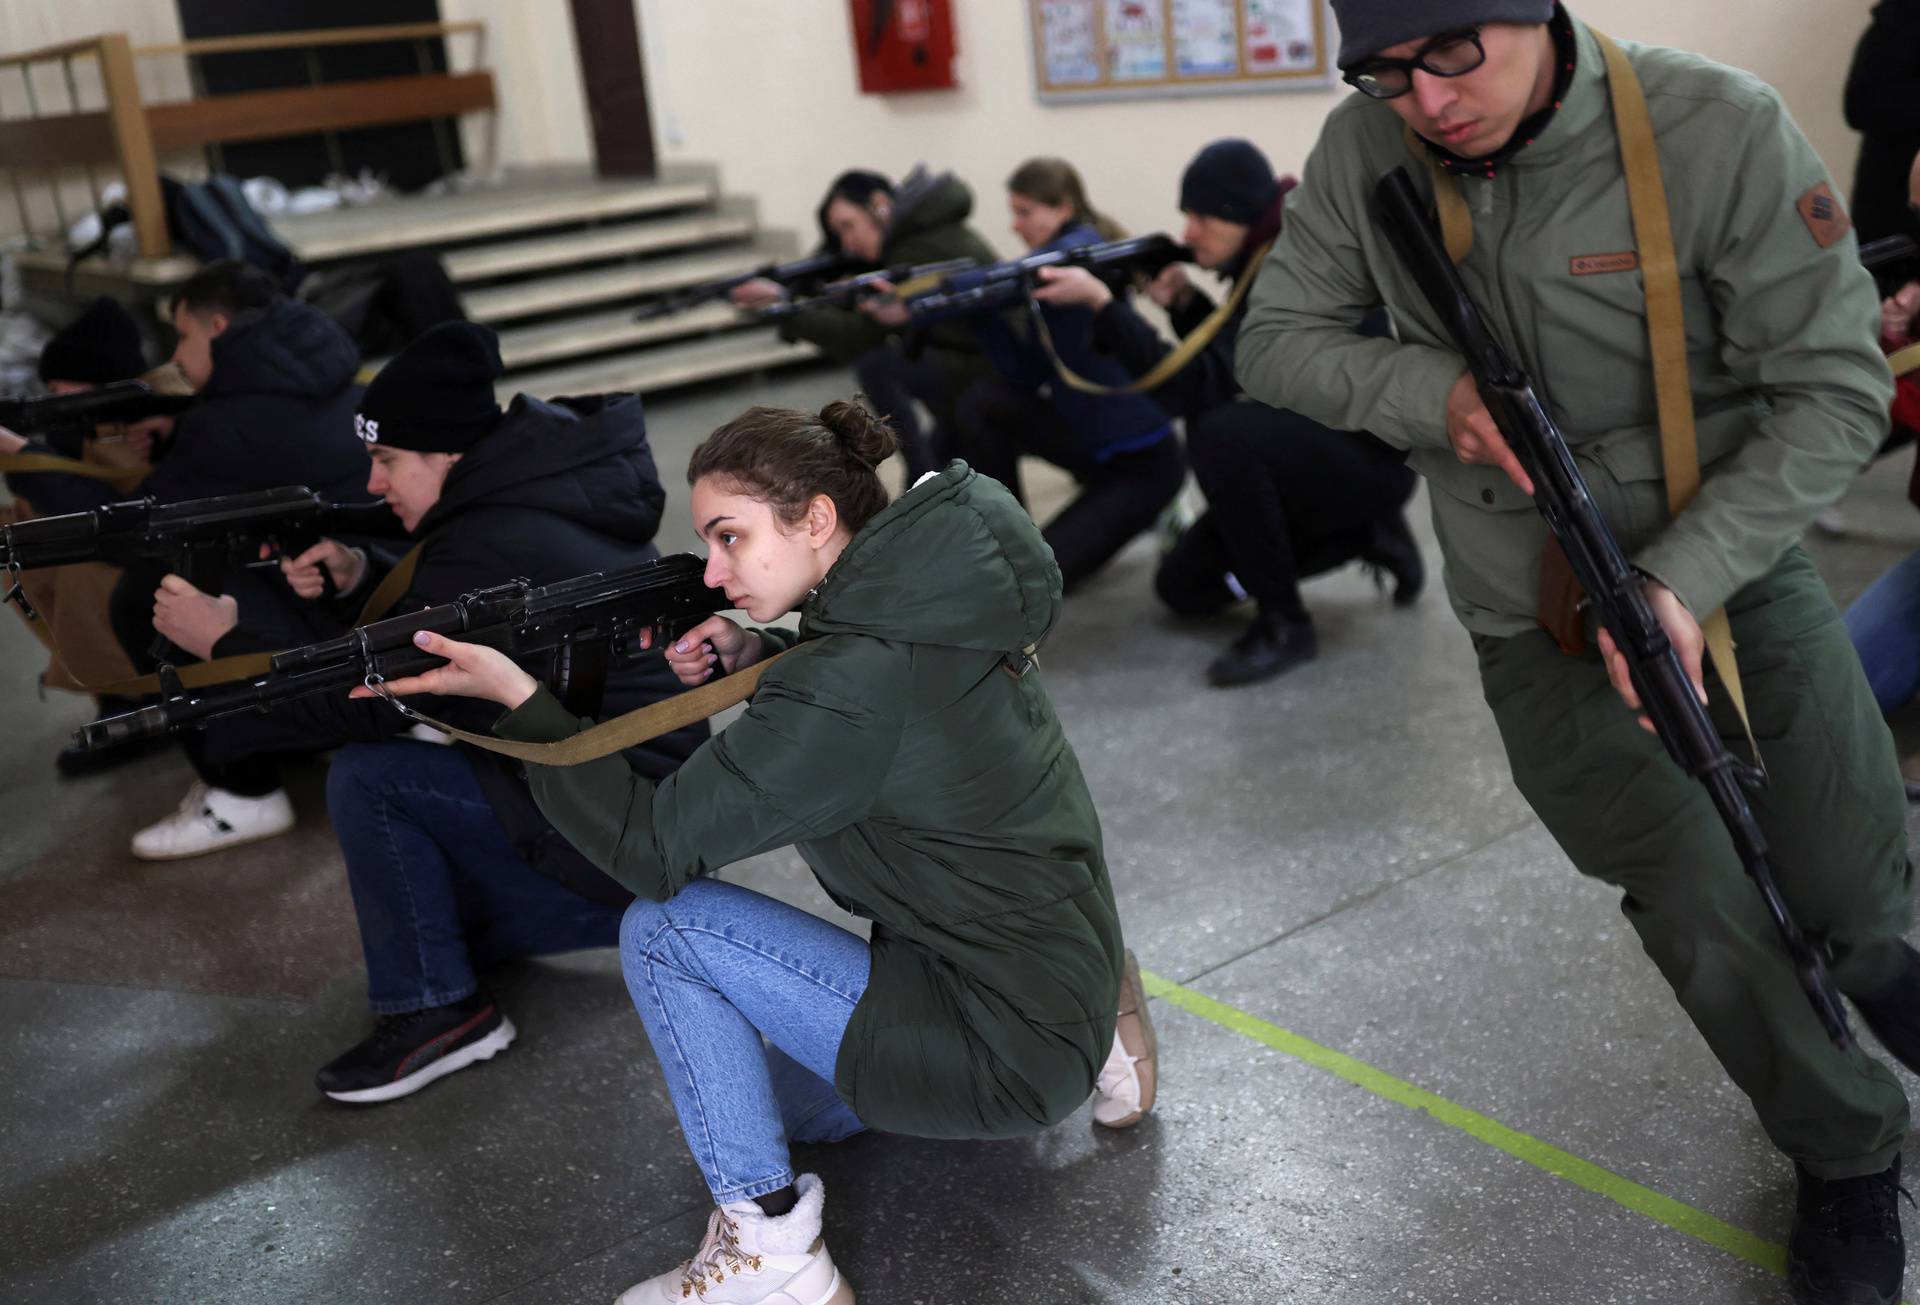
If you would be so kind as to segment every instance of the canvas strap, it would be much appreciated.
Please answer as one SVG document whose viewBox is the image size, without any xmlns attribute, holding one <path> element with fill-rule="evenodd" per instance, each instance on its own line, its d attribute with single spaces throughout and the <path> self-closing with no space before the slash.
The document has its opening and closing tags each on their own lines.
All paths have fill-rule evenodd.
<svg viewBox="0 0 1920 1305">
<path fill-rule="evenodd" d="M 1259 268 L 1264 262 L 1274 243 L 1271 239 L 1254 252 L 1226 298 L 1167 354 L 1146 373 L 1127 384 L 1112 386 L 1093 381 L 1077 373 L 1061 359 L 1036 300 L 1027 299 L 1038 336 L 1061 380 L 1071 388 L 1084 393 L 1107 396 L 1137 395 L 1156 389 L 1184 368 L 1212 343 L 1243 301 Z"/>
</svg>

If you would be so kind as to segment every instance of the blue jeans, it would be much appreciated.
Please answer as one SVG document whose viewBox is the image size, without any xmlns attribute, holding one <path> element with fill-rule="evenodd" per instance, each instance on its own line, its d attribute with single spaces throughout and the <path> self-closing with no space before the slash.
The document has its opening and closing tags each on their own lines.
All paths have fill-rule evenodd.
<svg viewBox="0 0 1920 1305">
<path fill-rule="evenodd" d="M 623 972 L 665 1076 L 684 1134 L 717 1204 L 776 1192 L 794 1181 L 788 1142 L 836 1142 L 865 1127 L 832 1088 L 835 1061 L 849 1018 L 869 979 L 868 944 L 855 934 L 797 908 L 736 885 L 702 878 L 664 903 L 638 899 L 625 912 L 620 939 Z"/>
<path fill-rule="evenodd" d="M 1920 692 L 1920 551 L 1916 551 L 1881 575 L 1846 611 L 1844 619 L 1881 713 L 1886 716 L 1906 705 Z"/>
<path fill-rule="evenodd" d="M 618 938 L 620 908 L 590 902 L 528 866 L 508 840 L 483 793 L 468 758 L 455 748 L 408 739 L 344 746 L 333 756 L 327 782 L 328 809 L 343 851 L 363 942 L 371 1006 L 377 1014 L 403 1013 L 463 1000 L 478 990 L 477 970 L 509 958 L 613 946 Z"/>
</svg>

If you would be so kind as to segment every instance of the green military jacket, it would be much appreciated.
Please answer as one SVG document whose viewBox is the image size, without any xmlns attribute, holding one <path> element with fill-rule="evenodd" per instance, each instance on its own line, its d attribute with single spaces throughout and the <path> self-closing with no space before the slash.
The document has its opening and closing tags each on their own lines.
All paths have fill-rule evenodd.
<svg viewBox="0 0 1920 1305">
<path fill-rule="evenodd" d="M 1017 675 L 1007 657 L 1041 640 L 1061 610 L 1061 577 L 1050 552 L 1021 506 L 997 483 L 956 462 L 885 509 L 856 536 L 803 608 L 795 651 L 767 670 L 745 712 L 656 787 L 616 757 L 569 768 L 528 767 L 532 791 L 543 812 L 578 851 L 637 894 L 662 901 L 693 879 L 751 855 L 794 844 L 839 905 L 873 922 L 871 976 L 838 1052 L 835 1087 L 864 1123 L 885 1130 L 934 1137 L 1002 1137 L 1031 1132 L 1061 1119 L 1085 1101 L 1112 1042 L 1120 972 L 1120 934 L 1094 805 L 1037 670 Z M 495 727 L 506 737 L 552 742 L 585 725 L 543 690 Z"/>
<path fill-rule="evenodd" d="M 1703 617 L 1769 568 L 1876 451 L 1886 433 L 1892 380 L 1876 343 L 1877 299 L 1826 172 L 1772 89 L 1750 76 L 1685 52 L 1623 45 L 1648 97 L 1673 218 L 1704 483 L 1698 497 L 1674 520 L 1668 520 L 1643 293 L 1602 55 L 1588 28 L 1575 21 L 1576 70 L 1561 106 L 1541 135 L 1487 177 L 1459 177 L 1476 231 L 1461 274 L 1496 335 L 1530 375 L 1632 561 Z M 1371 217 L 1373 185 L 1386 169 L 1407 166 L 1423 196 L 1432 196 L 1430 169 L 1407 150 L 1401 121 L 1388 104 L 1356 94 L 1334 110 L 1289 202 L 1284 230 L 1252 289 L 1236 369 L 1250 395 L 1343 429 L 1365 429 L 1402 448 L 1428 482 L 1454 610 L 1471 631 L 1505 637 L 1533 627 L 1545 523 L 1501 471 L 1459 463 L 1445 431 L 1446 397 L 1465 365 Z M 1390 308 L 1397 340 L 1365 339 L 1352 328 L 1378 302 Z"/>
<path fill-rule="evenodd" d="M 926 264 L 968 258 L 985 267 L 999 261 L 997 253 L 966 224 L 974 200 L 969 187 L 948 172 L 911 184 L 905 182 L 896 197 L 880 260 L 883 267 Z M 835 361 L 848 362 L 884 342 L 891 330 L 859 310 L 821 304 L 780 319 L 779 329 L 784 338 L 810 341 Z M 978 355 L 979 345 L 963 321 L 932 327 L 927 340 L 939 348 Z"/>
</svg>

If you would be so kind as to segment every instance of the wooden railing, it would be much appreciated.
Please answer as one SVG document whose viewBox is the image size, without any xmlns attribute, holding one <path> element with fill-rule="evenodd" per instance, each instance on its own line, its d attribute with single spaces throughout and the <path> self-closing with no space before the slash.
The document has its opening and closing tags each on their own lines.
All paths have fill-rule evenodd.
<svg viewBox="0 0 1920 1305">
<path fill-rule="evenodd" d="M 96 209 L 101 205 L 100 167 L 110 164 L 123 180 L 141 257 L 164 257 L 170 249 L 159 177 L 159 154 L 194 149 L 217 153 L 224 144 L 315 134 L 326 136 L 337 170 L 345 171 L 333 134 L 352 129 L 429 120 L 443 134 L 447 120 L 497 108 L 494 81 L 484 64 L 486 24 L 474 20 L 299 31 L 201 40 L 135 48 L 122 32 L 0 57 L 0 77 L 17 68 L 24 79 L 29 116 L 0 119 L 0 166 L 7 168 L 24 232 L 38 235 L 26 188 L 35 180 L 47 187 L 63 234 L 69 224 L 62 192 L 63 173 L 83 169 Z M 312 85 L 146 104 L 136 75 L 136 58 L 184 57 L 198 86 L 197 60 L 202 56 L 290 49 L 306 49 Z M 413 41 L 419 56 L 420 73 L 321 84 L 314 51 L 323 46 Z M 430 42 L 456 35 L 474 37 L 473 68 L 462 73 L 434 68 Z M 63 112 L 43 112 L 34 77 L 35 67 L 60 64 L 67 102 Z M 104 107 L 83 108 L 76 63 L 95 63 Z M 437 133 L 443 165 L 453 167 L 452 145 Z"/>
</svg>

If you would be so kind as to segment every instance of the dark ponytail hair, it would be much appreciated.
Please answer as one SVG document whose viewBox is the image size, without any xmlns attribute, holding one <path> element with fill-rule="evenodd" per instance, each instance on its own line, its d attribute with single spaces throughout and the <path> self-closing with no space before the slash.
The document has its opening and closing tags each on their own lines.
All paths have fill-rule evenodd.
<svg viewBox="0 0 1920 1305">
<path fill-rule="evenodd" d="M 861 208 L 869 208 L 876 194 L 892 198 L 895 189 L 888 178 L 876 172 L 855 169 L 844 172 L 834 179 L 816 211 L 816 218 L 826 250 L 838 253 L 840 249 L 839 239 L 828 224 L 827 210 L 836 199 L 845 201 Z"/>
<path fill-rule="evenodd" d="M 1069 207 L 1072 213 L 1070 224 L 1091 224 L 1104 242 L 1125 238 L 1124 228 L 1091 206 L 1087 197 L 1084 184 L 1076 169 L 1064 159 L 1053 157 L 1038 157 L 1023 163 L 1009 178 L 1006 184 L 1010 192 L 1041 204 Z"/>
<path fill-rule="evenodd" d="M 876 470 L 899 446 L 890 424 L 856 400 L 836 400 L 815 413 L 756 405 L 715 430 L 694 451 L 687 470 L 689 487 L 708 476 L 720 477 L 738 492 L 768 503 L 785 525 L 794 526 L 805 518 L 808 505 L 816 495 L 826 495 L 849 530 L 856 533 L 887 505 L 888 494 Z"/>
</svg>

